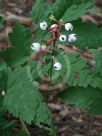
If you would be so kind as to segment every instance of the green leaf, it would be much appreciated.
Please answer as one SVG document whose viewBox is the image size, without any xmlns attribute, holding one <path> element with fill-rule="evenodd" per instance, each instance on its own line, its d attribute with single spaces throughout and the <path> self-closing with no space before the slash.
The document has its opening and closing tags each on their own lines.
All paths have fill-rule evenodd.
<svg viewBox="0 0 102 136">
<path fill-rule="evenodd" d="M 101 132 L 99 136 L 102 136 L 102 132 Z"/>
<path fill-rule="evenodd" d="M 72 32 L 77 34 L 77 41 L 75 43 L 76 47 L 80 48 L 81 49 L 85 49 L 90 48 L 88 49 L 93 48 L 91 49 L 95 48 L 100 47 L 102 46 L 102 28 L 98 28 L 95 24 L 89 23 L 84 23 L 80 20 L 76 21 L 72 22 L 72 23 L 74 27 L 74 32 Z"/>
<path fill-rule="evenodd" d="M 29 64 L 31 73 L 30 74 L 33 80 L 36 81 L 40 82 L 42 79 L 41 73 L 42 71 L 42 63 L 39 61 L 31 61 Z M 44 73 L 43 74 L 44 76 Z"/>
<path fill-rule="evenodd" d="M 51 79 L 53 84 L 56 85 L 60 84 L 61 82 L 62 81 L 67 82 L 69 86 L 78 86 L 88 88 L 86 87 L 91 86 L 93 87 L 102 89 L 102 79 L 100 75 L 96 72 L 96 68 L 95 66 L 93 71 L 93 68 L 89 65 L 88 60 L 89 59 L 86 59 L 77 54 L 64 54 L 64 52 L 58 49 L 56 49 L 55 52 L 55 58 L 57 58 L 57 61 L 61 63 L 62 67 L 63 68 L 59 71 L 54 70 L 54 67 L 52 71 L 52 75 Z M 46 63 L 44 64 L 40 63 L 42 62 L 35 61 L 31 62 L 31 66 L 30 64 L 31 69 L 32 77 L 34 77 L 34 81 L 35 80 L 38 82 L 43 81 L 45 76 L 49 77 L 50 76 L 51 68 L 51 60 L 50 62 L 48 58 L 51 58 L 51 56 L 46 56 L 44 60 L 46 60 Z"/>
<path fill-rule="evenodd" d="M 65 13 L 62 18 L 64 21 L 70 21 L 75 20 L 79 17 L 80 17 L 84 14 L 92 10 L 93 7 L 95 3 L 95 0 L 89 0 L 91 1 L 87 0 L 73 0 L 69 2 L 72 4 L 67 7 L 67 11 Z"/>
<path fill-rule="evenodd" d="M 102 113 L 102 105 L 100 104 L 102 100 L 102 90 L 95 88 L 97 89 L 90 87 L 86 88 L 82 88 L 78 87 L 79 88 L 69 88 L 64 92 L 60 94 L 59 93 L 59 97 L 63 99 L 65 101 L 69 103 L 75 104 L 75 106 L 79 108 L 83 108 L 87 109 L 90 114 L 97 115 L 101 115 Z"/>
<path fill-rule="evenodd" d="M 24 49 L 27 53 L 30 51 L 28 50 L 30 46 L 29 43 L 31 43 L 32 39 L 30 38 L 32 38 L 31 31 L 27 28 L 26 28 L 23 26 L 19 24 L 16 24 L 14 28 L 13 27 L 13 32 L 9 34 L 9 37 L 11 42 L 13 46 L 22 49 L 20 48 Z"/>
<path fill-rule="evenodd" d="M 49 18 L 49 17 L 52 13 L 56 18 L 57 19 L 61 19 L 61 18 L 65 21 L 70 21 L 75 20 L 79 17 L 81 17 L 84 13 L 89 12 L 92 8 L 95 2 L 95 0 L 75 0 L 77 1 L 73 0 L 71 1 L 65 0 L 61 1 L 63 0 L 56 0 L 51 7 L 51 5 L 50 5 L 46 2 L 43 1 L 45 0 L 38 0 L 34 5 L 32 9 L 32 12 L 31 12 L 34 22 L 38 23 L 39 21 L 43 19 L 43 20 Z"/>
<path fill-rule="evenodd" d="M 77 19 L 79 17 L 80 17 L 85 13 L 89 11 L 90 11 L 90 10 L 93 6 L 95 2 L 95 0 L 89 0 L 91 1 L 87 0 L 75 0 L 77 1 L 73 0 L 71 1 L 65 0 L 61 1 L 63 0 L 56 0 L 56 1 L 51 8 L 48 15 L 51 13 L 58 19 L 62 19 L 61 18 L 65 21 L 71 21 Z"/>
<path fill-rule="evenodd" d="M 9 36 L 12 46 L 12 47 L 7 49 L 4 51 L 0 52 L 0 57 L 4 59 L 8 64 L 9 65 L 13 67 L 15 67 L 25 63 L 26 62 L 27 62 L 29 54 L 30 54 L 30 48 L 32 41 L 32 36 L 30 30 L 19 24 L 15 24 L 17 25 L 14 27 L 12 34 L 11 32 Z"/>
<path fill-rule="evenodd" d="M 0 28 L 2 28 L 4 23 L 4 18 L 0 16 Z"/>
<path fill-rule="evenodd" d="M 3 136 L 28 136 L 24 133 L 26 132 L 19 131 L 21 132 L 16 132 L 12 130 L 14 127 L 17 127 L 17 121 L 15 120 L 8 120 L 4 117 L 5 111 L 4 110 L 0 110 L 0 134 Z M 0 107 L 4 105 L 0 104 Z"/>
<path fill-rule="evenodd" d="M 67 54 L 62 56 L 66 58 L 65 63 L 62 63 L 62 70 L 63 68 L 63 67 L 67 67 L 65 73 L 66 77 L 67 77 L 65 81 L 67 82 L 69 86 L 76 86 L 85 87 L 85 88 L 89 86 L 89 85 L 96 88 L 96 87 L 102 89 L 102 78 L 94 71 L 93 70 L 88 64 L 88 60 L 85 59 L 81 57 L 77 54 Z M 68 63 L 69 61 L 69 65 Z M 60 72 L 59 73 L 60 75 Z"/>
<path fill-rule="evenodd" d="M 32 8 L 31 15 L 33 19 L 34 22 L 37 23 L 41 20 L 45 18 L 45 16 L 43 16 L 47 13 L 47 9 L 48 10 L 50 5 L 46 2 L 43 0 L 37 0 L 33 7 Z"/>
<path fill-rule="evenodd" d="M 0 61 L 0 92 L 4 90 L 6 93 L 7 89 L 7 85 L 8 75 L 8 69 L 6 63 L 4 61 Z"/>
<path fill-rule="evenodd" d="M 0 4 L 4 2 L 4 0 L 0 0 Z"/>
<path fill-rule="evenodd" d="M 10 120 L 7 119 L 5 115 L 7 114 L 7 113 L 4 106 L 4 95 L 3 97 L 0 93 L 0 134 L 3 136 L 27 136 L 24 132 L 20 131 L 21 132 L 16 132 L 12 130 L 12 128 L 17 127 L 17 123 L 18 123 L 15 119 L 13 120 L 10 119 Z M 0 75 L 0 79 L 0 91 L 3 91 L 1 90 L 2 85 L 1 83 L 3 83 L 3 82 L 6 83 L 5 85 L 4 83 L 5 86 L 6 87 L 2 86 L 5 88 L 2 88 L 3 89 L 6 88 L 7 86 L 7 80 L 5 80 L 5 78 L 4 73 L 2 78 L 2 80 Z M 0 63 L 0 74 L 1 76 L 1 71 L 3 71 L 6 75 L 7 77 L 7 74 L 5 72 L 7 71 L 7 67 L 6 67 L 5 63 L 2 62 L 2 66 Z"/>
<path fill-rule="evenodd" d="M 12 72 L 9 76 L 8 82 L 8 86 L 7 93 L 4 99 L 4 104 L 6 108 L 11 113 L 15 116 L 18 117 L 20 117 L 28 123 L 31 123 L 32 121 L 39 126 L 48 125 L 50 127 L 52 127 L 52 122 L 51 115 L 45 101 L 44 100 L 42 96 L 38 90 L 38 86 L 36 86 L 36 84 L 29 79 L 28 70 L 30 69 L 27 67 L 23 67 L 25 68 L 18 68 Z"/>
<path fill-rule="evenodd" d="M 101 51 L 93 49 L 91 50 L 90 51 L 92 52 L 94 61 L 95 61 L 96 72 L 101 75 L 102 78 L 102 51 L 100 50 Z"/>
</svg>

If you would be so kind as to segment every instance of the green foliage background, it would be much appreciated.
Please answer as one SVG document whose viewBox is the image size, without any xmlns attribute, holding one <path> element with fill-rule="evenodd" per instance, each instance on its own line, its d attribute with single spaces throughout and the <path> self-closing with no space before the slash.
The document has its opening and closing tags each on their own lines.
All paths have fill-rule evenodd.
<svg viewBox="0 0 102 136">
<path fill-rule="evenodd" d="M 89 49 L 92 53 L 94 59 L 96 63 L 93 70 L 88 64 L 87 60 L 82 58 L 76 54 L 64 54 L 63 50 L 59 50 L 64 56 L 65 58 L 70 60 L 71 68 L 71 72 L 69 77 L 67 81 L 70 87 L 65 90 L 61 95 L 59 93 L 58 97 L 67 102 L 75 104 L 77 107 L 86 108 L 89 113 L 97 115 L 102 113 L 102 108 L 101 104 L 102 98 L 102 51 L 98 50 L 99 47 L 102 47 L 102 28 L 97 28 L 97 26 L 91 23 L 83 23 L 80 17 L 86 13 L 92 11 L 95 3 L 95 0 L 65 0 L 56 0 L 54 4 L 50 5 L 43 0 L 37 0 L 35 4 L 33 5 L 31 13 L 32 18 L 35 24 L 39 24 L 42 20 L 46 20 L 50 24 L 52 23 L 49 17 L 52 13 L 58 20 L 62 19 L 66 22 L 70 22 L 75 26 L 74 32 L 78 35 L 78 39 L 76 43 L 75 43 L 78 48 L 83 49 Z M 48 126 L 52 132 L 52 135 L 55 136 L 55 132 L 52 119 L 51 118 L 51 114 L 43 97 L 38 90 L 38 84 L 36 80 L 35 81 L 37 74 L 32 81 L 27 72 L 30 72 L 28 63 L 30 58 L 31 52 L 30 47 L 33 41 L 32 38 L 32 34 L 30 30 L 20 24 L 16 24 L 14 28 L 13 27 L 13 32 L 9 34 L 9 38 L 12 45 L 12 47 L 0 52 L 0 56 L 4 61 L 0 61 L 0 91 L 5 90 L 6 94 L 5 97 L 0 99 L 1 103 L 0 104 L 3 109 L 1 108 L 0 116 L 0 120 L 3 120 L 5 126 L 6 126 L 6 122 L 3 117 L 3 113 L 7 110 L 11 113 L 16 117 L 21 117 L 25 121 L 31 125 L 31 121 L 40 127 Z M 49 37 L 49 33 L 42 32 L 36 27 L 36 38 L 38 35 L 38 39 L 42 40 L 43 38 L 46 39 Z M 5 132 L 4 136 L 7 136 L 8 128 L 12 128 L 11 127 L 14 123 L 15 125 L 15 121 L 9 123 Z M 74 72 L 78 72 L 80 76 L 76 80 L 73 76 Z M 58 73 L 58 77 L 63 76 L 64 70 L 66 69 L 62 69 L 62 72 Z M 0 17 L 0 26 L 4 25 L 3 24 L 3 19 L 4 18 Z M 36 62 L 33 66 L 33 72 L 36 73 Z M 0 127 L 1 131 L 4 132 L 5 128 Z M 43 69 L 47 72 L 47 67 Z M 61 59 L 58 55 L 58 59 L 61 60 Z M 8 134 L 11 136 L 11 132 Z M 57 81 L 54 82 L 57 83 Z M 15 135 L 17 134 L 12 134 Z"/>
</svg>

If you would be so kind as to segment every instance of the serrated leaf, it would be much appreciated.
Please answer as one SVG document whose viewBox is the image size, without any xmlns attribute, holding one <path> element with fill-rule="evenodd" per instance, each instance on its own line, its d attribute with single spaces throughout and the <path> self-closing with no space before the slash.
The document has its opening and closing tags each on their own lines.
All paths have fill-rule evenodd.
<svg viewBox="0 0 102 136">
<path fill-rule="evenodd" d="M 15 132 L 11 129 L 17 126 L 17 122 L 14 118 L 14 120 L 8 120 L 5 116 L 7 113 L 3 104 L 4 104 L 4 97 L 3 95 L 2 97 L 0 93 L 0 133 L 2 136 L 28 136 L 24 133 L 26 132 L 19 131 L 21 132 Z M 1 81 L 4 80 L 4 76 L 2 79 L 0 77 L 0 90 L 1 88 Z M 0 68 L 2 67 L 0 63 Z M 4 69 L 4 64 L 3 67 Z M 6 89 L 6 84 L 5 87 Z M 1 73 L 1 69 L 0 70 Z"/>
<path fill-rule="evenodd" d="M 71 4 L 65 13 L 62 18 L 64 21 L 70 21 L 75 20 L 79 17 L 80 17 L 84 14 L 91 11 L 93 6 L 94 6 L 95 2 L 95 0 L 89 0 L 91 1 L 87 0 L 74 0 L 70 1 L 71 3 Z"/>
<path fill-rule="evenodd" d="M 67 81 L 70 86 L 77 86 L 86 87 L 91 86 L 97 88 L 95 87 L 102 89 L 102 81 L 101 77 L 96 74 L 91 68 L 91 66 L 90 68 L 86 59 L 79 57 L 81 56 L 77 57 L 76 55 L 76 58 L 72 59 L 73 54 L 69 54 L 68 57 L 70 61 L 70 66 L 71 64 L 70 68 L 71 66 L 69 77 Z"/>
<path fill-rule="evenodd" d="M 73 33 L 76 33 L 77 35 L 77 41 L 75 42 L 75 46 L 81 49 L 89 49 L 87 48 L 91 49 L 89 48 L 95 49 L 93 48 L 101 47 L 102 45 L 102 28 L 98 28 L 95 24 L 89 23 L 84 23 L 80 20 L 76 21 L 72 22 L 72 23 L 74 27 Z"/>
<path fill-rule="evenodd" d="M 27 63 L 28 58 L 29 53 L 30 55 L 30 48 L 32 41 L 32 36 L 30 30 L 19 24 L 15 24 L 17 25 L 14 28 L 12 34 L 11 32 L 9 36 L 12 46 L 12 47 L 0 52 L 0 58 L 3 58 L 8 64 L 9 65 L 13 67 L 15 67 L 25 63 L 26 61 Z"/>
<path fill-rule="evenodd" d="M 33 83 L 32 82 L 29 78 L 28 71 L 27 73 L 28 69 L 29 68 L 26 67 L 22 68 L 18 68 L 13 72 L 10 75 L 8 81 L 9 81 L 8 86 L 7 93 L 4 99 L 4 104 L 6 108 L 7 109 L 8 109 L 10 113 L 17 117 L 20 117 L 28 123 L 31 123 L 32 121 L 39 126 L 42 125 L 46 125 L 46 124 L 51 127 L 52 127 L 52 122 L 50 113 L 47 107 L 46 103 L 43 98 L 41 94 L 38 91 L 38 87 Z"/>
<path fill-rule="evenodd" d="M 70 103 L 75 104 L 75 106 L 79 108 L 83 108 L 87 109 L 90 114 L 97 115 L 101 115 L 102 113 L 102 105 L 100 104 L 102 100 L 102 90 L 95 88 L 97 89 L 90 87 L 86 88 L 82 88 L 78 87 L 79 88 L 69 88 L 59 95 L 60 97 L 61 98 L 65 101 Z"/>
<path fill-rule="evenodd" d="M 56 0 L 51 7 L 47 2 L 45 2 L 42 0 L 38 0 L 35 4 L 32 9 L 32 12 L 31 13 L 34 20 L 34 21 L 38 23 L 42 18 L 43 20 L 49 18 L 49 17 L 52 13 L 57 19 L 61 19 L 61 18 L 65 20 L 66 21 L 71 21 L 77 19 L 77 18 L 82 16 L 85 13 L 91 10 L 95 2 L 95 0 L 76 0 L 78 1 L 72 0 L 73 1 L 63 0 L 64 1 L 60 0 Z"/>
<path fill-rule="evenodd" d="M 52 13 L 57 19 L 61 19 L 61 18 L 66 21 L 71 21 L 77 19 L 77 18 L 82 16 L 82 15 L 90 10 L 93 6 L 95 2 L 95 0 L 89 0 L 91 1 L 87 0 L 76 0 L 78 1 L 72 0 L 73 1 L 63 0 L 64 1 L 60 0 L 56 0 L 56 1 L 51 8 L 48 14 L 48 15 Z"/>
</svg>

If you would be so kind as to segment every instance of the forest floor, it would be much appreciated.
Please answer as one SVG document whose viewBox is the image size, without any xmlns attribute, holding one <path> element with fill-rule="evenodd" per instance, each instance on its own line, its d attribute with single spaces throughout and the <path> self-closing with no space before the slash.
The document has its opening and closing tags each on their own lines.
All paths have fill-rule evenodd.
<svg viewBox="0 0 102 136">
<path fill-rule="evenodd" d="M 52 112 L 52 116 L 56 124 L 57 136 L 72 136 L 75 134 L 81 134 L 84 136 L 100 136 L 100 134 L 102 131 L 102 116 L 94 117 L 89 115 L 83 110 L 79 110 L 77 109 L 73 106 L 69 104 L 66 104 L 57 99 L 56 101 L 55 99 L 50 101 L 49 101 L 48 105 Z M 0 6 L 0 8 L 3 8 L 3 12 L 0 13 L 0 15 L 4 17 L 6 21 L 5 27 L 4 28 L 0 30 L 0 50 L 4 50 L 6 48 L 11 46 L 9 41 L 8 38 L 8 33 L 12 31 L 12 29 L 16 22 L 18 22 L 30 28 L 34 31 L 35 24 L 33 23 L 29 14 L 32 4 L 36 1 L 34 0 L 5 0 Z M 99 14 L 92 16 L 91 16 L 88 14 L 82 17 L 84 21 L 91 21 L 100 27 L 101 25 L 102 27 L 102 15 L 100 12 Z M 48 133 L 41 129 L 33 125 L 29 125 L 31 126 L 28 126 L 30 132 L 32 136 L 50 136 Z M 98 1 L 96 5 L 101 8 L 102 8 L 102 1 Z M 48 0 L 48 2 L 52 2 L 52 0 Z"/>
</svg>

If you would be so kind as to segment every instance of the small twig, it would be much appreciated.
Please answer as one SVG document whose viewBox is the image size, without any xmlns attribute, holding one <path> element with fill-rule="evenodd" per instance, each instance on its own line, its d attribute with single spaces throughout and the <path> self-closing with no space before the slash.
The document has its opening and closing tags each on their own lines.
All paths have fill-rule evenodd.
<svg viewBox="0 0 102 136">
<path fill-rule="evenodd" d="M 21 117 L 19 118 L 21 123 L 22 127 L 27 135 L 30 136 L 31 136 L 27 128 L 25 123 Z"/>
<path fill-rule="evenodd" d="M 27 25 L 31 24 L 32 19 L 30 17 L 18 16 L 10 12 L 5 12 L 5 14 L 0 14 L 0 16 L 5 17 L 3 18 L 7 21 L 14 22 L 18 22 L 22 24 Z"/>
<path fill-rule="evenodd" d="M 64 46 L 59 46 L 60 49 L 64 50 L 64 52 L 68 54 L 73 53 L 74 54 L 78 54 L 82 57 L 88 60 L 88 64 L 92 66 L 96 65 L 95 64 L 95 59 L 94 61 L 93 56 L 91 52 L 89 51 L 84 51 L 77 48 L 75 49 L 72 47 L 65 46 L 63 45 Z"/>
<path fill-rule="evenodd" d="M 61 111 L 60 110 L 62 109 L 61 105 L 53 103 L 48 103 L 48 106 L 53 110 Z"/>
</svg>

